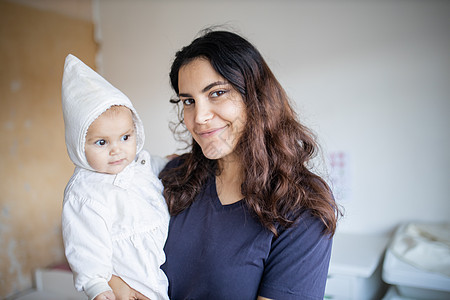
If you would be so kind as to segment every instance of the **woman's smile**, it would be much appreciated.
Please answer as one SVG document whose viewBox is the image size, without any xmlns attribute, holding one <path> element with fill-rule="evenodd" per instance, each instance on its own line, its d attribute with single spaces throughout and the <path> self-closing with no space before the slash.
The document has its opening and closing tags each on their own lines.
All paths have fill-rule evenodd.
<svg viewBox="0 0 450 300">
<path fill-rule="evenodd" d="M 215 136 L 216 134 L 220 134 L 223 131 L 228 127 L 228 125 L 224 125 L 226 126 L 216 128 L 199 131 L 195 131 L 197 132 L 195 133 L 201 137 L 206 137 L 204 138 Z"/>
</svg>

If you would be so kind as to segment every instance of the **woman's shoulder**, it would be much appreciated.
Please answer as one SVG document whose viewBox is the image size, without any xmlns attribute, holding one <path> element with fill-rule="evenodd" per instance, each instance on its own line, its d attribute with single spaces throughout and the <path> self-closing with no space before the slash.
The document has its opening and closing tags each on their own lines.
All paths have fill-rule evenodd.
<svg viewBox="0 0 450 300">
<path fill-rule="evenodd" d="M 187 154 L 183 154 L 174 158 L 168 162 L 162 171 L 163 172 L 171 171 L 178 168 L 179 167 L 186 161 L 186 158 Z"/>
<path fill-rule="evenodd" d="M 277 226 L 278 233 L 278 237 L 289 236 L 296 235 L 299 239 L 299 237 L 306 238 L 310 238 L 315 235 L 318 239 L 322 236 L 327 236 L 326 232 L 326 227 L 322 219 L 318 216 L 314 214 L 312 210 L 308 209 L 302 209 L 301 211 L 297 212 L 296 216 L 292 215 L 291 214 L 290 219 L 293 223 L 289 227 Z"/>
</svg>

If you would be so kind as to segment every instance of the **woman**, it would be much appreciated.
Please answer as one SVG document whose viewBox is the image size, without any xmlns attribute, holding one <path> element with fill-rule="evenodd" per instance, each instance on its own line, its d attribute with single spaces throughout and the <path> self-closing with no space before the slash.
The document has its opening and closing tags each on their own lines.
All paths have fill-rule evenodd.
<svg viewBox="0 0 450 300">
<path fill-rule="evenodd" d="M 209 31 L 178 52 L 172 65 L 170 76 L 172 86 L 178 97 L 172 101 L 183 105 L 181 122 L 193 137 L 191 151 L 170 162 L 160 175 L 165 188 L 164 193 L 171 215 L 169 234 L 165 247 L 166 262 L 162 267 L 169 279 L 169 297 L 175 299 L 323 299 L 333 236 L 339 212 L 330 190 L 324 180 L 309 170 L 308 165 L 317 148 L 313 135 L 297 119 L 286 94 L 255 47 L 239 35 L 224 31 Z"/>
</svg>

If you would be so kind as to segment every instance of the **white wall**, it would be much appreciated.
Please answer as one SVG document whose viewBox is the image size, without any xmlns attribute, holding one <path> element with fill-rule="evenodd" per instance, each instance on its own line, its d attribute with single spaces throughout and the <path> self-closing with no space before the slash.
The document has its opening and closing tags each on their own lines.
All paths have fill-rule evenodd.
<svg viewBox="0 0 450 300">
<path fill-rule="evenodd" d="M 169 85 L 168 73 L 174 52 L 190 42 L 199 30 L 209 25 L 226 23 L 241 33 L 257 46 L 292 99 L 302 120 L 317 132 L 322 143 L 325 157 L 331 152 L 344 152 L 348 160 L 344 169 L 347 191 L 341 203 L 345 206 L 346 214 L 338 229 L 345 232 L 378 233 L 388 232 L 401 222 L 412 220 L 435 221 L 450 221 L 450 43 L 450 1 L 368 1 L 249 1 L 112 1 L 98 0 L 94 3 L 100 35 L 100 57 L 102 74 L 130 97 L 144 120 L 147 137 L 146 147 L 153 153 L 163 155 L 175 152 L 176 144 L 168 127 L 168 121 L 175 118 L 168 100 L 173 95 Z"/>
</svg>

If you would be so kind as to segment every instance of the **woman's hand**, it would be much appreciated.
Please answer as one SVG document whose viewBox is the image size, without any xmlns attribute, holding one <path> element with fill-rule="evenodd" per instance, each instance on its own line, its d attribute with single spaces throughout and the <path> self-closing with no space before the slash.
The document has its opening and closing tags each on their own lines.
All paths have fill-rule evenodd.
<svg viewBox="0 0 450 300">
<path fill-rule="evenodd" d="M 140 293 L 134 290 L 119 277 L 113 275 L 111 279 L 108 283 L 113 290 L 114 294 L 115 294 L 116 300 L 151 300 Z"/>
<path fill-rule="evenodd" d="M 170 160 L 169 161 L 174 159 L 180 156 L 177 154 L 169 154 L 171 155 L 167 155 L 166 158 Z"/>
</svg>

